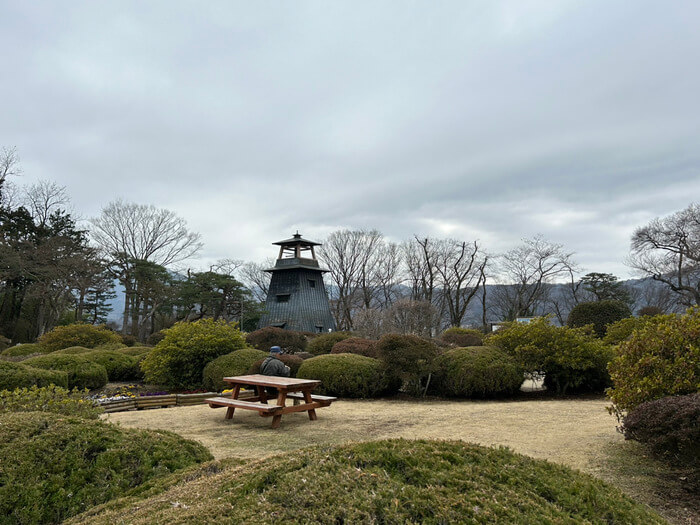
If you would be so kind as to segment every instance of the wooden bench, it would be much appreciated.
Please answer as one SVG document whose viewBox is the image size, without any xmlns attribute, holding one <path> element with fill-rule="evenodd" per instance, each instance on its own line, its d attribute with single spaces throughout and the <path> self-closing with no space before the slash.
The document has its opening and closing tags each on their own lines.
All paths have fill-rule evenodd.
<svg viewBox="0 0 700 525">
<path fill-rule="evenodd" d="M 284 407 L 276 405 L 261 403 L 223 397 L 207 398 L 206 401 L 211 408 L 227 407 L 226 419 L 232 419 L 236 407 L 237 408 L 241 408 L 258 411 L 262 415 L 276 414 L 282 411 Z"/>
<path fill-rule="evenodd" d="M 321 406 L 325 407 L 330 405 L 334 401 L 338 399 L 335 397 L 325 396 L 321 395 L 311 394 L 311 400 L 314 401 L 319 402 Z M 304 394 L 300 392 L 291 392 L 287 394 L 287 398 L 290 398 L 296 400 L 305 400 Z"/>
</svg>

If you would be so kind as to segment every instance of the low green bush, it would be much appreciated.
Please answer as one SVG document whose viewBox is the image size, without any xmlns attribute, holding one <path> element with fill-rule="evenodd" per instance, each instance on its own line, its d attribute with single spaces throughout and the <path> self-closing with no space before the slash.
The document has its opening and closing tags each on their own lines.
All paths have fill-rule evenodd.
<svg viewBox="0 0 700 525">
<path fill-rule="evenodd" d="M 24 388 L 18 388 L 12 391 L 6 390 L 0 392 L 0 412 L 48 412 L 80 417 L 88 419 L 97 419 L 103 410 L 87 398 L 87 390 L 81 391 L 77 389 L 69 390 L 53 384 L 48 386 Z M 65 372 L 57 372 L 67 377 Z M 41 372 L 51 372 L 43 370 Z"/>
<path fill-rule="evenodd" d="M 97 363 L 91 361 L 79 355 L 65 355 L 49 354 L 42 356 L 34 357 L 22 362 L 26 365 L 38 368 L 53 370 L 60 370 L 68 373 L 68 388 L 77 388 L 82 389 L 86 388 L 91 390 L 103 387 L 108 381 L 108 376 L 105 367 Z"/>
<path fill-rule="evenodd" d="M 342 340 L 333 345 L 331 352 L 333 354 L 346 353 L 350 353 L 374 358 L 378 358 L 378 341 L 374 340 L 354 337 L 350 337 Z"/>
<path fill-rule="evenodd" d="M 296 377 L 297 372 L 302 363 L 303 363 L 304 359 L 297 355 L 283 354 L 277 356 L 284 364 L 290 368 L 290 377 Z M 261 366 L 265 359 L 258 359 L 250 368 L 247 373 L 252 374 L 259 374 L 261 370 Z"/>
<path fill-rule="evenodd" d="M 492 347 L 469 347 L 450 349 L 435 359 L 435 371 L 432 383 L 434 390 L 443 395 L 453 397 L 488 398 L 513 394 L 519 391 L 524 379 L 524 370 L 513 359 L 500 349 Z"/>
<path fill-rule="evenodd" d="M 120 341 L 119 342 L 115 341 L 112 341 L 98 345 L 93 348 L 95 350 L 116 351 L 127 348 L 129 347 Z"/>
<path fill-rule="evenodd" d="M 48 352 L 41 345 L 34 343 L 24 343 L 26 344 L 21 344 L 10 347 L 2 351 L 1 355 L 5 356 L 14 357 L 27 356 L 37 354 L 43 354 Z"/>
<path fill-rule="evenodd" d="M 0 473 L 0 515 L 9 523 L 58 523 L 93 506 L 124 495 L 130 490 L 154 478 L 165 476 L 178 469 L 212 459 L 211 455 L 202 445 L 168 432 L 123 429 L 117 426 L 99 421 L 42 412 L 21 412 L 0 414 L 0 457 L 4 458 Z"/>
<path fill-rule="evenodd" d="M 560 395 L 573 392 L 603 392 L 610 382 L 606 364 L 612 359 L 612 350 L 586 328 L 554 327 L 547 318 L 537 318 L 528 323 L 510 323 L 487 337 L 486 341 L 489 345 L 499 347 L 514 359 L 530 376 L 544 376 L 545 386 Z"/>
<path fill-rule="evenodd" d="M 74 346 L 52 352 L 52 354 L 59 355 L 74 355 L 85 354 L 93 351 L 93 349 L 88 348 L 80 346 Z"/>
<path fill-rule="evenodd" d="M 616 352 L 616 356 L 608 366 L 614 386 L 607 391 L 618 416 L 642 403 L 664 397 L 697 393 L 700 389 L 700 308 L 693 308 L 683 315 L 674 314 L 647 318 L 647 322 L 637 329 L 625 340 L 620 343 Z"/>
<path fill-rule="evenodd" d="M 86 516 L 82 524 L 128 523 L 134 525 L 201 523 L 280 524 L 565 524 L 634 524 L 655 525 L 668 524 L 665 520 L 646 506 L 635 502 L 619 489 L 594 477 L 561 465 L 515 453 L 505 448 L 484 447 L 459 441 L 387 440 L 348 444 L 336 447 L 318 446 L 289 452 L 225 470 L 217 475 L 215 483 L 206 478 L 179 485 L 141 501 L 102 511 L 94 517 Z M 173 502 L 181 502 L 182 508 L 171 509 Z"/>
<path fill-rule="evenodd" d="M 94 350 L 81 355 L 91 361 L 99 364 L 106 368 L 109 381 L 123 381 L 138 380 L 142 378 L 142 373 L 139 364 L 140 360 L 126 354 L 114 351 L 108 351 Z"/>
<path fill-rule="evenodd" d="M 628 305 L 621 301 L 611 300 L 604 300 L 602 301 L 579 303 L 570 311 L 567 321 L 568 327 L 582 327 L 588 325 L 593 325 L 593 329 L 599 338 L 603 338 L 606 334 L 607 326 L 611 324 L 626 318 L 631 317 L 632 313 Z"/>
<path fill-rule="evenodd" d="M 626 439 L 632 439 L 646 444 L 656 453 L 668 459 L 696 467 L 700 467 L 700 393 L 679 396 L 672 396 L 642 403 L 630 411 L 623 419 L 622 430 Z"/>
<path fill-rule="evenodd" d="M 116 350 L 117 352 L 134 357 L 141 356 L 149 353 L 153 348 L 148 346 L 135 346 L 123 348 Z"/>
<path fill-rule="evenodd" d="M 46 370 L 25 365 L 24 363 L 17 363 L 0 361 L 0 390 L 13 390 L 17 388 L 22 388 L 34 386 L 47 386 L 51 384 L 66 387 L 68 386 L 68 376 L 66 372 L 51 370 Z"/>
<path fill-rule="evenodd" d="M 440 353 L 439 348 L 432 342 L 413 335 L 386 334 L 380 339 L 377 346 L 378 355 L 384 364 L 387 374 L 394 376 L 402 383 L 403 390 L 410 395 L 418 396 L 424 395 L 434 368 L 434 360 Z"/>
<path fill-rule="evenodd" d="M 389 393 L 393 386 L 384 373 L 383 365 L 379 360 L 354 354 L 327 354 L 304 360 L 297 373 L 297 378 L 316 379 L 321 380 L 321 386 L 317 389 L 319 393 L 323 393 L 335 396 L 353 398 L 370 398 Z"/>
<path fill-rule="evenodd" d="M 145 380 L 150 383 L 163 385 L 175 389 L 194 389 L 202 387 L 204 368 L 210 361 L 244 347 L 246 343 L 236 325 L 222 320 L 203 319 L 195 322 L 181 322 L 164 331 L 165 336 L 141 362 L 141 367 L 145 375 Z"/>
<path fill-rule="evenodd" d="M 314 355 L 321 355 L 330 353 L 334 345 L 339 342 L 352 337 L 352 333 L 340 331 L 338 332 L 331 332 L 322 334 L 315 337 L 309 341 L 307 348 L 308 352 Z"/>
<path fill-rule="evenodd" d="M 39 338 L 38 343 L 49 352 L 75 346 L 80 346 L 88 348 L 94 348 L 100 345 L 111 342 L 121 344 L 121 337 L 117 334 L 107 329 L 104 325 L 98 326 L 87 324 L 73 324 L 69 325 L 56 327 Z"/>
<path fill-rule="evenodd" d="M 477 330 L 458 327 L 450 327 L 441 334 L 439 338 L 442 342 L 459 347 L 463 347 L 482 346 L 484 334 Z"/>
<path fill-rule="evenodd" d="M 286 330 L 276 327 L 266 327 L 247 334 L 246 339 L 247 344 L 259 350 L 268 351 L 273 346 L 279 346 L 287 353 L 293 353 L 306 351 L 308 343 L 307 339 L 302 333 L 290 330 Z"/>
<path fill-rule="evenodd" d="M 253 364 L 257 361 L 265 358 L 269 354 L 256 349 L 244 348 L 219 357 L 211 361 L 204 367 L 203 374 L 203 384 L 205 389 L 219 392 L 229 387 L 227 383 L 223 382 L 222 378 L 231 376 L 246 375 Z"/>
</svg>

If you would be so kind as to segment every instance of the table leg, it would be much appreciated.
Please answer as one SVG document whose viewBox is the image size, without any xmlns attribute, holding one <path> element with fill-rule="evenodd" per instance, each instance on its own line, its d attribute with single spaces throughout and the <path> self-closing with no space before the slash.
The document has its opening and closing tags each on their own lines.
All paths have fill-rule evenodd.
<svg viewBox="0 0 700 525">
<path fill-rule="evenodd" d="M 238 399 L 240 392 L 241 386 L 239 385 L 235 385 L 232 391 L 232 399 Z M 235 407 L 227 407 L 226 416 L 225 414 L 225 419 L 232 419 L 233 416 L 235 411 Z"/>
<path fill-rule="evenodd" d="M 304 398 L 306 403 L 312 403 L 313 401 L 311 397 L 311 394 L 309 390 L 304 390 Z M 309 409 L 308 412 L 309 419 L 313 421 L 318 419 L 317 418 L 317 417 L 315 409 Z"/>
<path fill-rule="evenodd" d="M 264 386 L 258 386 L 260 385 L 256 386 L 256 391 L 258 395 L 259 399 L 259 402 L 263 403 L 267 403 L 267 395 L 266 390 Z"/>
<path fill-rule="evenodd" d="M 284 407 L 286 402 L 287 391 L 282 389 L 278 389 L 278 395 L 276 404 L 279 406 Z M 281 422 L 282 414 L 277 414 L 273 416 L 271 428 L 275 429 L 280 427 Z"/>
</svg>

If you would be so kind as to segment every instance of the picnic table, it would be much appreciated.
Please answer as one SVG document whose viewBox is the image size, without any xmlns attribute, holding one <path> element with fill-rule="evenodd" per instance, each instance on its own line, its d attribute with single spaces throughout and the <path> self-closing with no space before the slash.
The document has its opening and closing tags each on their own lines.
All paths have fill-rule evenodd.
<svg viewBox="0 0 700 525">
<path fill-rule="evenodd" d="M 317 420 L 316 408 L 329 406 L 336 398 L 327 396 L 315 395 L 310 393 L 322 383 L 318 380 L 290 378 L 255 374 L 231 377 L 224 377 L 223 381 L 232 386 L 232 397 L 217 397 L 205 399 L 211 408 L 227 407 L 225 419 L 231 419 L 236 408 L 258 411 L 260 416 L 272 417 L 272 423 L 271 428 L 279 428 L 283 414 L 306 411 L 310 420 Z M 243 400 L 239 398 L 242 387 L 255 387 L 256 394 Z M 265 388 L 276 388 L 278 393 L 274 404 L 268 404 L 268 395 Z M 293 399 L 296 404 L 287 406 L 286 399 Z"/>
</svg>

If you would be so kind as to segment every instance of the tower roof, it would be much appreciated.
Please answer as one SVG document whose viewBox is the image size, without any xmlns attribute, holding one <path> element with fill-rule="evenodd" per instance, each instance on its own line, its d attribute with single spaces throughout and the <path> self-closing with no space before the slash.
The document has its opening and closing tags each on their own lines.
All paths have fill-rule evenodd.
<svg viewBox="0 0 700 525">
<path fill-rule="evenodd" d="M 321 246 L 321 243 L 319 243 L 305 239 L 297 231 L 292 238 L 272 243 L 272 244 L 282 246 L 293 246 L 299 244 L 307 246 Z"/>
</svg>

